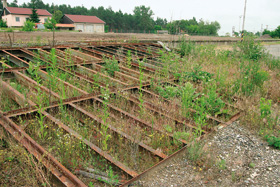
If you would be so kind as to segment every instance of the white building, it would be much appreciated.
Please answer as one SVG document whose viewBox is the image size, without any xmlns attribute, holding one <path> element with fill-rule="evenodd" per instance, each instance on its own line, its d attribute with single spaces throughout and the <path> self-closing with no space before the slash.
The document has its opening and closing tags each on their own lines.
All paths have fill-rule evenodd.
<svg viewBox="0 0 280 187">
<path fill-rule="evenodd" d="M 104 33 L 104 28 L 105 22 L 98 18 L 99 17 L 93 16 L 75 15 L 73 15 L 65 14 L 62 19 L 64 24 L 72 24 L 75 26 L 75 30 L 78 30 L 82 32 L 95 33 Z"/>
</svg>

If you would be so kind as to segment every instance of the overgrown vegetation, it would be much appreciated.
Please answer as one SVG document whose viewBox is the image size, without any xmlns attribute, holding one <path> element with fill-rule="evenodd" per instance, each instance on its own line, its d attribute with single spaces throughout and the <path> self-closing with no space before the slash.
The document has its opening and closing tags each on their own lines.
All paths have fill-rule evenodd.
<svg viewBox="0 0 280 187">
<path fill-rule="evenodd" d="M 213 130 L 218 124 L 226 122 L 241 109 L 247 113 L 240 120 L 240 124 L 258 132 L 272 146 L 279 149 L 279 89 L 280 85 L 279 60 L 271 57 L 263 51 L 263 47 L 252 38 L 245 38 L 243 43 L 239 43 L 231 50 L 219 51 L 212 45 L 197 45 L 182 38 L 178 49 L 170 52 L 159 51 L 159 57 L 151 59 L 130 51 L 118 52 L 118 56 L 111 59 L 104 58 L 102 63 L 93 63 L 89 61 L 77 60 L 76 49 L 29 49 L 35 56 L 30 58 L 28 71 L 20 72 L 37 83 L 30 83 L 24 82 L 17 76 L 8 79 L 2 70 L 1 79 L 21 93 L 22 97 L 37 104 L 37 112 L 13 118 L 16 123 L 21 125 L 24 129 L 34 140 L 38 142 L 73 173 L 77 169 L 97 168 L 101 171 L 107 173 L 107 179 L 103 181 L 111 185 L 117 183 L 123 175 L 118 168 L 114 167 L 105 159 L 93 150 L 95 146 L 126 166 L 140 173 L 158 162 L 159 158 L 151 153 L 151 149 L 166 155 L 170 155 L 187 144 L 188 159 L 200 167 L 208 168 L 209 164 L 216 165 L 219 170 L 225 170 L 228 166 L 224 159 L 213 162 L 208 159 L 201 143 L 196 141 L 206 133 Z M 63 100 L 87 94 L 94 93 L 92 99 L 80 100 L 69 104 L 63 104 Z M 4 102 L 0 105 L 2 110 L 7 111 L 18 107 L 9 102 Z M 1 69 L 5 70 L 7 64 L 15 66 L 7 57 L 5 64 L 1 61 Z M 45 108 L 53 101 L 58 101 L 57 107 Z M 87 184 L 94 185 L 92 181 L 84 180 Z M 68 127 L 72 129 L 72 133 L 67 132 Z M 82 135 L 77 138 L 73 132 Z M 145 81 L 150 81 L 150 85 L 145 85 Z M 58 120 L 50 120 L 49 115 Z M 25 103 L 17 102 L 23 107 Z M 1 100 L 4 95 L 1 90 Z M 153 49 L 148 49 L 150 54 Z M 134 89 L 122 89 L 132 87 Z"/>
</svg>

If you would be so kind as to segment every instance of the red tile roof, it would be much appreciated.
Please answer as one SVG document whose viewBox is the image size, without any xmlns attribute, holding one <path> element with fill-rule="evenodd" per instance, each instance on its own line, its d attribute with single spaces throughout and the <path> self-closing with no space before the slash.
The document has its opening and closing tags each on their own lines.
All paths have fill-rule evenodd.
<svg viewBox="0 0 280 187">
<path fill-rule="evenodd" d="M 77 15 L 73 15 L 65 14 L 65 16 L 66 16 L 70 19 L 75 23 L 94 23 L 105 24 L 105 22 L 100 19 L 99 18 L 95 16 L 91 16 Z"/>
<path fill-rule="evenodd" d="M 32 9 L 30 8 L 26 8 L 10 7 L 6 7 L 6 8 L 8 11 L 9 12 L 12 14 L 30 15 L 32 14 Z M 37 14 L 40 16 L 52 16 L 52 14 L 50 14 L 47 10 L 43 9 L 37 9 Z"/>
</svg>

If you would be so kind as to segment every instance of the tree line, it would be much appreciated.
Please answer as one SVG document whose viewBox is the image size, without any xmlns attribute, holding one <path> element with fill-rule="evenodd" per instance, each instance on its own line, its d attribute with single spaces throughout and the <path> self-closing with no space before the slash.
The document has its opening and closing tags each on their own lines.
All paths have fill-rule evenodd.
<svg viewBox="0 0 280 187">
<path fill-rule="evenodd" d="M 12 3 L 8 3 L 8 6 L 13 7 L 31 8 L 34 4 L 37 9 L 45 9 L 50 12 L 58 23 L 62 21 L 61 20 L 63 14 L 86 15 L 96 16 L 103 20 L 106 24 L 105 29 L 106 31 L 115 30 L 134 30 L 138 31 L 149 30 L 164 30 L 168 29 L 170 34 L 175 34 L 179 33 L 178 31 L 187 33 L 191 34 L 206 35 L 217 35 L 217 33 L 220 28 L 220 24 L 217 21 L 209 23 L 202 20 L 196 21 L 196 18 L 191 19 L 189 20 L 173 21 L 169 23 L 165 18 L 159 18 L 161 17 L 154 18 L 154 13 L 151 8 L 143 5 L 141 6 L 136 6 L 133 11 L 133 14 L 123 13 L 121 10 L 117 11 L 113 11 L 111 7 L 105 8 L 101 6 L 97 8 L 93 7 L 87 8 L 83 6 L 72 6 L 64 4 L 60 5 L 57 5 L 45 3 L 41 0 L 31 0 L 30 2 L 19 5 L 17 1 L 18 0 L 14 0 Z M 2 2 L 0 2 L 0 7 L 2 7 Z"/>
<path fill-rule="evenodd" d="M 276 29 L 272 31 L 264 29 L 266 30 L 263 31 L 263 35 L 266 34 L 270 35 L 272 38 L 280 38 L 280 24 Z"/>
</svg>

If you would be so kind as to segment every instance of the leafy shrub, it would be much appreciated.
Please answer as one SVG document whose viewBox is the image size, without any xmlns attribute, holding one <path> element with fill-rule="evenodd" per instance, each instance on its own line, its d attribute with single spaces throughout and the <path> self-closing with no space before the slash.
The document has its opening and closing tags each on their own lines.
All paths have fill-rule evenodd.
<svg viewBox="0 0 280 187">
<path fill-rule="evenodd" d="M 234 92 L 237 92 L 240 88 L 241 93 L 242 93 L 248 96 L 249 95 L 253 95 L 255 92 L 257 88 L 262 88 L 263 85 L 266 80 L 267 82 L 270 78 L 269 73 L 265 71 L 261 70 L 260 65 L 258 62 L 250 61 L 248 62 L 241 62 L 240 65 L 240 78 L 236 81 L 235 85 Z"/>
<path fill-rule="evenodd" d="M 22 31 L 31 32 L 29 31 L 34 31 L 34 29 L 35 23 L 32 22 L 28 20 L 24 23 L 23 29 L 22 27 Z"/>
<path fill-rule="evenodd" d="M 0 28 L 7 28 L 7 22 L 1 19 L 0 22 Z"/>
<path fill-rule="evenodd" d="M 187 72 L 185 73 L 185 77 L 194 82 L 207 82 L 212 79 L 212 78 L 214 75 L 208 72 L 202 71 L 201 72 L 202 67 L 200 66 L 195 66 L 193 72 Z"/>
<path fill-rule="evenodd" d="M 266 136 L 266 139 L 270 146 L 277 148 L 275 149 L 280 149 L 280 138 L 273 136 L 268 137 L 270 136 Z"/>
<path fill-rule="evenodd" d="M 178 87 L 166 86 L 164 88 L 160 86 L 156 87 L 156 90 L 159 94 L 160 95 L 165 98 L 167 99 L 169 98 L 173 98 L 181 95 L 181 91 L 180 90 Z"/>
<path fill-rule="evenodd" d="M 177 131 L 179 132 L 174 132 L 174 135 L 173 135 L 176 140 L 181 140 L 179 139 L 188 140 L 189 136 L 190 138 L 190 133 L 188 132 L 183 132 Z"/>
<path fill-rule="evenodd" d="M 271 112 L 271 106 L 272 106 L 271 104 L 272 100 L 266 100 L 265 98 L 261 98 L 260 103 L 260 108 L 261 118 L 265 118 L 270 116 Z"/>
<path fill-rule="evenodd" d="M 262 57 L 265 55 L 264 48 L 265 47 L 261 46 L 260 42 L 256 42 L 254 39 L 254 37 L 246 36 L 245 36 L 243 40 L 244 41 L 238 42 L 237 46 L 239 47 L 241 55 L 245 58 L 251 60 L 257 61 Z"/>
<path fill-rule="evenodd" d="M 105 59 L 105 69 L 108 73 L 109 75 L 114 76 L 114 72 L 116 71 L 120 71 L 119 67 L 118 62 L 115 58 L 114 56 L 113 59 Z"/>
<path fill-rule="evenodd" d="M 183 88 L 182 89 L 182 96 L 181 98 L 183 111 L 187 112 L 188 108 L 191 108 L 193 106 L 193 102 L 199 95 L 200 94 L 196 94 L 196 90 L 191 83 L 187 82 Z"/>
<path fill-rule="evenodd" d="M 195 46 L 194 42 L 191 42 L 190 39 L 187 43 L 185 36 L 181 36 L 179 40 L 180 40 L 179 47 L 179 53 L 181 56 L 181 57 L 189 55 L 195 50 Z"/>
<path fill-rule="evenodd" d="M 220 111 L 224 108 L 225 104 L 221 99 L 216 92 L 216 88 L 217 89 L 215 84 L 213 84 L 210 88 L 209 92 L 207 93 L 208 97 L 205 97 L 205 102 L 206 110 L 209 114 L 214 115 L 220 114 L 223 111 Z"/>
</svg>

